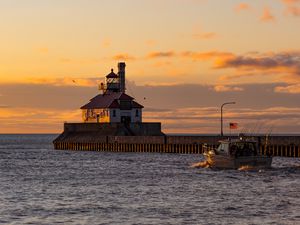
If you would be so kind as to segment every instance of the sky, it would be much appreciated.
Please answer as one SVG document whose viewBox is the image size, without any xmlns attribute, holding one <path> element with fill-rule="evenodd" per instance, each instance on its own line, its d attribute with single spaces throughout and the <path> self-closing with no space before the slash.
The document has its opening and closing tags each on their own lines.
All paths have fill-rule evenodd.
<svg viewBox="0 0 300 225">
<path fill-rule="evenodd" d="M 163 131 L 167 133 L 220 133 L 220 107 L 224 102 L 235 101 L 236 105 L 227 105 L 224 109 L 224 122 L 225 132 L 230 132 L 227 125 L 231 122 L 239 123 L 237 132 L 282 133 L 300 133 L 300 0 L 113 0 L 0 0 L 0 133 L 58 133 L 62 131 L 64 122 L 81 122 L 81 113 L 79 108 L 99 93 L 97 86 L 114 67 L 117 71 L 117 62 L 126 61 L 127 93 L 131 95 L 144 106 L 144 121 L 162 122 Z"/>
</svg>

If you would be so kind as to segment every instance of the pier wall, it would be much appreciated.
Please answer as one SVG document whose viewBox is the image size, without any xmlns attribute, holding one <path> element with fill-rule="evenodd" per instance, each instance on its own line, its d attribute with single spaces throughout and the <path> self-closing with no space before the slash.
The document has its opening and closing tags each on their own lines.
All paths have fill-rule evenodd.
<svg viewBox="0 0 300 225">
<path fill-rule="evenodd" d="M 161 131 L 161 123 L 132 123 L 128 124 L 120 123 L 65 123 L 64 126 L 64 132 L 69 133 L 91 132 L 94 133 L 96 132 L 98 135 L 107 136 L 162 136 L 163 134 Z"/>
<path fill-rule="evenodd" d="M 64 132 L 54 140 L 54 148 L 58 150 L 102 151 L 123 152 L 144 152 L 167 153 L 194 154 L 202 154 L 205 148 L 216 148 L 219 140 L 227 138 L 229 136 L 221 137 L 218 135 L 206 135 L 190 136 L 166 135 L 161 132 L 161 127 L 160 123 L 139 123 L 126 125 L 118 123 L 112 124 L 82 123 L 69 123 L 64 125 Z M 261 154 L 272 154 L 273 156 L 292 157 L 300 157 L 300 135 L 291 135 L 287 136 L 279 135 L 273 135 L 268 137 L 261 135 L 251 136 L 260 143 L 260 150 Z"/>
</svg>

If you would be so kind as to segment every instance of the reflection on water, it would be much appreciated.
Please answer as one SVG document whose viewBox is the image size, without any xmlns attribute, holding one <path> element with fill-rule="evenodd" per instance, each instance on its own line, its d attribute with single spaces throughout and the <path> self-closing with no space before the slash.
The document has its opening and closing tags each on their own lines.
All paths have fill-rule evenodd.
<svg viewBox="0 0 300 225">
<path fill-rule="evenodd" d="M 198 163 L 193 163 L 191 166 L 191 168 L 209 168 L 209 165 L 207 161 L 205 159 L 204 161 L 196 162 Z"/>
<path fill-rule="evenodd" d="M 237 169 L 240 171 L 259 171 L 260 173 L 261 169 L 256 168 L 252 166 L 244 165 L 246 166 L 241 166 L 241 167 Z"/>
<path fill-rule="evenodd" d="M 250 171 L 226 170 L 212 170 L 208 168 L 191 168 L 192 162 L 198 162 L 204 160 L 201 156 L 193 155 L 138 153 L 117 153 L 56 151 L 52 149 L 51 140 L 56 136 L 46 135 L 0 135 L 0 224 L 297 224 L 300 220 L 300 159 L 274 158 L 271 170 Z"/>
</svg>

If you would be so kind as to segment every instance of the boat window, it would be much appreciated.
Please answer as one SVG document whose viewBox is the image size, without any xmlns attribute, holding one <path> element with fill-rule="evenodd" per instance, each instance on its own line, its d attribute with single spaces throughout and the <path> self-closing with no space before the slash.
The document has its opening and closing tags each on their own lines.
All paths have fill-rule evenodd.
<svg viewBox="0 0 300 225">
<path fill-rule="evenodd" d="M 242 149 L 246 149 L 255 150 L 256 149 L 254 143 L 248 142 L 244 143 L 236 143 L 236 144 L 238 148 L 239 149 L 244 150 Z"/>
<path fill-rule="evenodd" d="M 257 155 L 257 152 L 255 143 L 249 142 L 243 142 L 239 143 L 236 143 L 237 149 L 237 154 L 240 156 L 246 156 Z"/>
<path fill-rule="evenodd" d="M 228 150 L 228 143 L 221 143 L 218 148 L 218 151 L 227 152 Z"/>
</svg>

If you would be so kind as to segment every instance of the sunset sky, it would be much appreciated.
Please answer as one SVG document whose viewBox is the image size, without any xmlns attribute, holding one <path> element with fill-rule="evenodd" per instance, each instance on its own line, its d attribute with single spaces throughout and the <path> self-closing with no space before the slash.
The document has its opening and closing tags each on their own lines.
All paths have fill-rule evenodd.
<svg viewBox="0 0 300 225">
<path fill-rule="evenodd" d="M 63 121 L 80 122 L 81 116 L 79 108 L 98 93 L 97 84 L 121 61 L 126 61 L 127 92 L 145 106 L 144 121 L 161 121 L 165 133 L 219 133 L 220 106 L 223 102 L 234 101 L 238 104 L 225 107 L 225 132 L 229 132 L 227 124 L 236 121 L 239 125 L 239 132 L 282 133 L 300 133 L 300 0 L 123 0 L 0 0 L 0 133 L 58 133 L 62 131 Z"/>
</svg>

